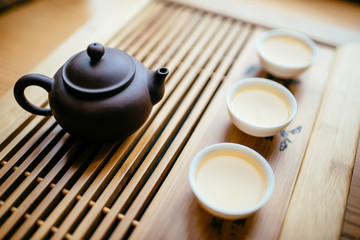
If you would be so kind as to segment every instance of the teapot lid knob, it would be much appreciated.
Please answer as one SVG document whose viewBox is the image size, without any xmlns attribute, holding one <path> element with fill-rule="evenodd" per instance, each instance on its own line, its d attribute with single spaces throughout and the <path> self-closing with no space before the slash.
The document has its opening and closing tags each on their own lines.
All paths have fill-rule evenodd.
<svg viewBox="0 0 360 240">
<path fill-rule="evenodd" d="M 95 64 L 96 63 L 101 59 L 104 54 L 105 50 L 103 46 L 99 43 L 92 43 L 88 46 L 87 51 L 87 53 L 89 56 L 91 60 L 91 63 Z"/>
</svg>

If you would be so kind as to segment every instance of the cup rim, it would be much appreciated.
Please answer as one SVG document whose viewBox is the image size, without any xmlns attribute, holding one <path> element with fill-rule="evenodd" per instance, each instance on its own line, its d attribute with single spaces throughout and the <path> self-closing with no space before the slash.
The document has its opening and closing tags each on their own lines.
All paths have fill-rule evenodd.
<svg viewBox="0 0 360 240">
<path fill-rule="evenodd" d="M 307 36 L 306 35 L 296 31 L 288 29 L 272 29 L 262 33 L 256 42 L 256 49 L 259 55 L 266 61 L 272 64 L 280 67 L 286 69 L 296 70 L 306 68 L 310 66 L 316 61 L 318 54 L 318 50 L 316 45 L 313 40 L 312 40 Z M 261 46 L 264 40 L 265 40 L 270 37 L 275 36 L 281 36 L 281 35 L 294 37 L 294 38 L 298 39 L 303 42 L 310 47 L 310 48 L 312 52 L 312 60 L 307 63 L 299 65 L 293 66 L 291 66 L 273 61 L 264 55 Z"/>
<path fill-rule="evenodd" d="M 190 165 L 188 177 L 191 188 L 196 197 L 200 202 L 202 204 L 214 214 L 221 217 L 233 219 L 247 216 L 253 213 L 262 207 L 270 198 L 273 192 L 275 183 L 274 174 L 272 169 L 267 160 L 254 150 L 246 146 L 240 144 L 232 143 L 217 143 L 206 147 L 199 151 L 193 159 Z M 209 154 L 224 150 L 229 151 L 240 153 L 247 156 L 257 164 L 263 172 L 265 176 L 266 184 L 266 189 L 260 201 L 254 205 L 248 208 L 242 209 L 234 210 L 223 208 L 214 204 L 210 202 L 202 195 L 198 191 L 195 179 L 196 172 L 200 164 L 204 159 Z"/>
<path fill-rule="evenodd" d="M 284 126 L 288 124 L 292 121 L 296 114 L 297 110 L 297 102 L 294 96 L 290 91 L 290 90 L 285 87 L 279 83 L 269 79 L 264 78 L 260 78 L 254 77 L 256 78 L 248 78 L 241 80 L 237 82 L 229 89 L 226 97 L 227 107 L 230 114 L 238 120 L 254 128 L 259 129 L 263 129 L 264 131 L 279 128 Z M 287 120 L 278 124 L 270 126 L 263 126 L 254 124 L 243 119 L 235 114 L 231 106 L 231 101 L 234 95 L 240 88 L 244 86 L 256 86 L 265 87 L 267 90 L 269 86 L 273 87 L 270 90 L 276 89 L 277 93 L 281 94 L 285 99 L 289 105 L 291 111 L 289 116 Z"/>
</svg>

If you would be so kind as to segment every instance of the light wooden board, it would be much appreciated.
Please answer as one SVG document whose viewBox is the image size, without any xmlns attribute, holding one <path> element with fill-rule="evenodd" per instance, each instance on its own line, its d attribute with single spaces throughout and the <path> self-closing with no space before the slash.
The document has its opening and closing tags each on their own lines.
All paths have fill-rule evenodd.
<svg viewBox="0 0 360 240">
<path fill-rule="evenodd" d="M 151 70 L 165 65 L 170 69 L 164 99 L 155 106 L 148 120 L 140 130 L 122 142 L 103 144 L 90 144 L 73 139 L 59 127 L 54 119 L 30 115 L 16 105 L 14 100 L 7 96 L 0 104 L 7 116 L 0 119 L 1 126 L 0 157 L 0 199 L 1 237 L 24 238 L 93 238 L 144 238 L 182 239 L 187 238 L 221 238 L 226 239 L 243 238 L 276 239 L 281 236 L 286 239 L 293 236 L 306 237 L 306 211 L 297 211 L 298 199 L 306 199 L 306 204 L 311 205 L 316 198 L 308 198 L 307 189 L 315 191 L 319 198 L 329 190 L 325 187 L 316 188 L 306 174 L 309 167 L 315 174 L 320 163 L 329 167 L 327 171 L 316 175 L 322 185 L 335 165 L 324 160 L 310 161 L 313 155 L 322 156 L 317 149 L 346 139 L 346 149 L 332 149 L 340 153 L 345 152 L 341 157 L 340 170 L 331 174 L 330 178 L 345 177 L 336 183 L 335 199 L 327 199 L 328 209 L 339 202 L 341 206 L 332 219 L 321 224 L 327 228 L 310 236 L 339 237 L 344 214 L 352 169 L 355 158 L 359 129 L 359 107 L 355 106 L 343 117 L 339 115 L 335 123 L 327 115 L 342 108 L 337 105 L 354 101 L 358 104 L 357 85 L 352 85 L 358 77 L 357 69 L 347 80 L 350 84 L 343 86 L 339 76 L 349 74 L 357 66 L 346 63 L 358 61 L 358 45 L 345 46 L 335 53 L 336 42 L 317 42 L 319 49 L 319 58 L 316 64 L 298 78 L 288 81 L 272 78 L 263 70 L 256 54 L 254 44 L 256 39 L 266 28 L 247 19 L 219 14 L 181 4 L 164 1 L 138 1 L 135 7 L 128 6 L 124 21 L 131 19 L 128 25 L 115 15 L 118 9 L 109 10 L 109 16 L 87 25 L 65 43 L 34 71 L 48 74 L 59 67 L 56 59 L 66 58 L 74 48 L 79 48 L 93 29 L 107 45 L 124 50 L 144 63 Z M 205 146 L 218 142 L 234 142 L 246 145 L 261 153 L 269 162 L 275 173 L 276 183 L 274 194 L 266 206 L 253 216 L 245 220 L 225 221 L 212 217 L 198 206 L 187 182 L 188 166 L 193 156 Z M 225 107 L 225 94 L 233 83 L 247 77 L 268 77 L 285 85 L 293 92 L 298 102 L 298 114 L 287 130 L 271 138 L 255 138 L 242 133 L 231 122 Z M 332 123 L 334 138 L 326 138 L 322 123 Z M 36 90 L 29 93 L 37 104 L 46 103 L 46 96 L 40 96 Z M 105 30 L 100 29 L 101 23 L 111 21 L 113 26 Z M 328 216 L 324 207 L 322 211 L 310 213 L 317 217 Z M 301 231 L 293 232 L 293 225 L 303 226 Z M 326 31 L 322 35 L 330 38 L 335 33 Z M 329 227 L 335 231 L 324 232 Z M 140 14 L 130 17 L 141 10 Z"/>
<path fill-rule="evenodd" d="M 340 237 L 350 183 L 360 134 L 360 70 L 359 66 L 360 58 L 360 43 L 346 45 L 338 48 L 336 54 L 316 121 L 300 171 L 281 235 L 282 239 L 326 239 L 336 239 Z M 299 232 L 295 237 L 294 231 Z M 327 229 L 320 232 L 319 229 Z"/>
</svg>

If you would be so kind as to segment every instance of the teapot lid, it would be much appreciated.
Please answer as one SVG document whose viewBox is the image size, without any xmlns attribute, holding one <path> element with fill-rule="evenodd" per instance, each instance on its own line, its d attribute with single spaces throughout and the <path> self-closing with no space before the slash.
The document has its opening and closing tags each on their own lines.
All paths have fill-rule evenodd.
<svg viewBox="0 0 360 240">
<path fill-rule="evenodd" d="M 126 53 L 120 50 L 114 48 L 104 47 L 98 43 L 93 43 L 88 46 L 87 51 L 83 51 L 75 55 L 66 62 L 62 70 L 62 75 L 66 88 L 74 93 L 83 96 L 105 96 L 109 94 L 113 94 L 122 90 L 130 84 L 134 76 L 135 70 L 135 65 L 131 57 Z"/>
</svg>

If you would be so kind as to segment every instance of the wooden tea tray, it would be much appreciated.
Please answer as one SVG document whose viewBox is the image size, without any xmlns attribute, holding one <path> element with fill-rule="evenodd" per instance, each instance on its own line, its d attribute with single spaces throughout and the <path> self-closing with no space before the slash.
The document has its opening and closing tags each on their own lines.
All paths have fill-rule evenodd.
<svg viewBox="0 0 360 240">
<path fill-rule="evenodd" d="M 151 70 L 166 65 L 171 73 L 167 80 L 165 98 L 155 106 L 149 119 L 140 130 L 122 142 L 102 144 L 92 144 L 76 140 L 63 131 L 53 118 L 30 115 L 17 105 L 10 93 L 1 100 L 0 133 L 0 225 L 0 238 L 64 239 L 101 238 L 167 239 L 337 239 L 342 235 L 359 234 L 343 230 L 343 222 L 359 139 L 360 127 L 360 33 L 268 12 L 230 1 L 195 1 L 152 1 L 138 0 L 131 3 L 109 2 L 109 9 L 97 15 L 66 41 L 33 71 L 51 76 L 71 55 L 86 48 L 89 43 L 95 41 L 124 50 L 141 61 Z M 274 170 L 276 183 L 274 193 L 269 202 L 253 216 L 238 221 L 226 221 L 212 217 L 199 207 L 187 181 L 188 166 L 194 155 L 204 147 L 217 142 L 232 142 L 249 146 L 264 156 Z M 230 86 L 241 79 L 254 76 L 270 78 L 290 88 L 298 102 L 298 113 L 287 129 L 274 137 L 258 138 L 245 135 L 233 125 L 226 111 L 225 96 Z M 315 40 L 320 52 L 316 64 L 298 78 L 287 81 L 276 79 L 264 72 L 255 51 L 255 40 L 264 30 L 280 27 L 288 27 L 305 33 Z M 39 88 L 31 88 L 27 94 L 34 104 L 46 106 L 46 97 Z M 356 204 L 353 211 L 360 211 Z"/>
</svg>

